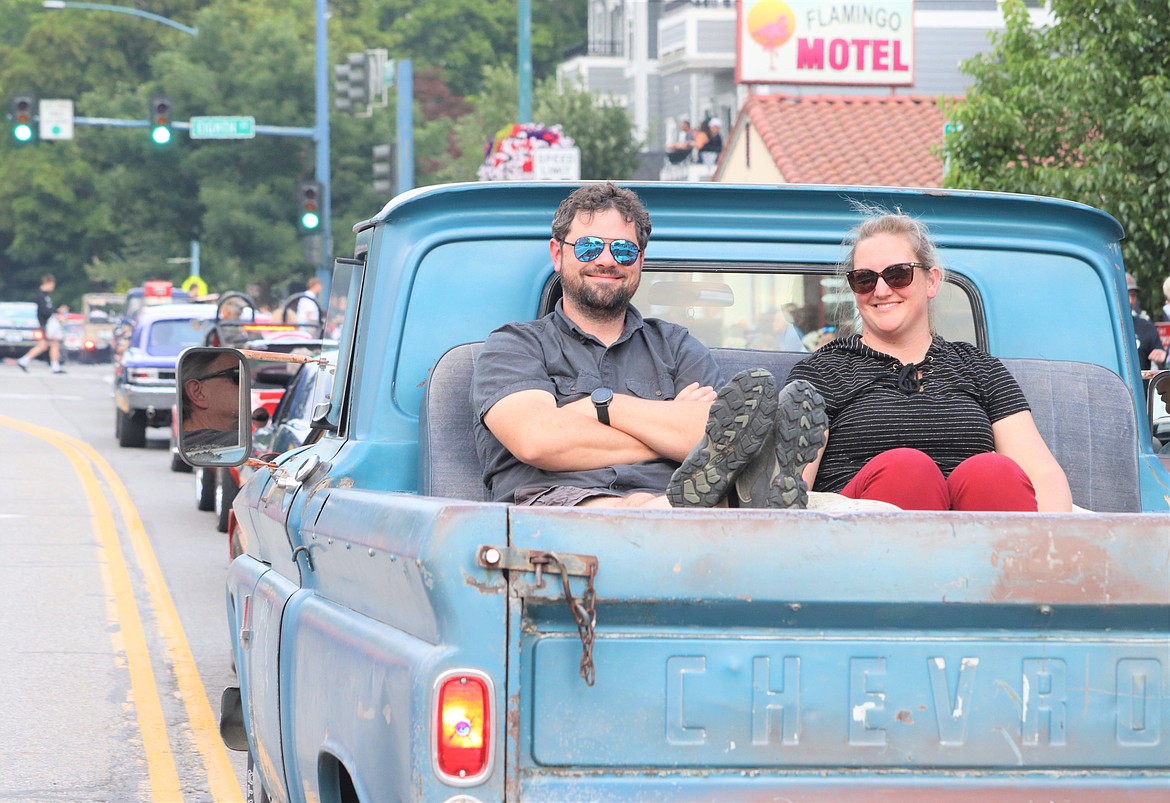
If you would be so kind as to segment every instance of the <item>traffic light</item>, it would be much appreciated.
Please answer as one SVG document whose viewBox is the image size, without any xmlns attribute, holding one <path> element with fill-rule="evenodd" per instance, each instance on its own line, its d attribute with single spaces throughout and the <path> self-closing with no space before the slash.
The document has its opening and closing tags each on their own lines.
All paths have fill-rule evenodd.
<svg viewBox="0 0 1170 803">
<path fill-rule="evenodd" d="M 373 158 L 373 188 L 376 193 L 383 194 L 388 194 L 392 192 L 392 171 L 393 148 L 390 144 L 374 145 L 372 150 Z"/>
<path fill-rule="evenodd" d="M 298 221 L 300 229 L 305 232 L 314 232 L 319 228 L 321 220 L 322 185 L 316 181 L 301 181 L 298 188 Z"/>
<path fill-rule="evenodd" d="M 335 108 L 346 113 L 359 113 L 359 107 L 367 107 L 371 100 L 368 58 L 365 53 L 349 53 L 346 64 L 334 65 L 334 74 Z"/>
<path fill-rule="evenodd" d="M 172 103 L 170 97 L 159 95 L 150 97 L 150 135 L 153 142 L 160 146 L 169 144 L 172 137 L 171 125 L 172 119 Z"/>
<path fill-rule="evenodd" d="M 12 96 L 11 106 L 12 136 L 18 143 L 27 143 L 33 141 L 35 135 L 34 120 L 37 102 L 35 96 L 30 94 L 16 94 Z"/>
</svg>

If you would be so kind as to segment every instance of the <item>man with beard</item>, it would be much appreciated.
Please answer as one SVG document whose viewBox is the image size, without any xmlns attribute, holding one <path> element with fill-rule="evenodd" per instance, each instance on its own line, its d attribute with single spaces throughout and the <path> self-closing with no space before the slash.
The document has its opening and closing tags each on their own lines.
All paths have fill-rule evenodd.
<svg viewBox="0 0 1170 803">
<path fill-rule="evenodd" d="M 820 398 L 807 383 L 794 383 L 778 393 L 772 374 L 760 369 L 741 372 L 718 391 L 720 371 L 710 351 L 679 325 L 643 316 L 629 304 L 640 283 L 643 255 L 652 227 L 637 194 L 608 182 L 583 186 L 568 196 L 555 213 L 549 247 L 554 268 L 561 276 L 563 295 L 553 312 L 535 321 L 507 324 L 490 335 L 476 361 L 471 396 L 476 413 L 475 438 L 491 500 L 518 504 L 621 507 L 715 506 L 728 502 L 763 507 L 803 507 L 808 495 L 799 478 L 804 465 L 816 455 L 823 438 L 824 411 Z"/>
</svg>

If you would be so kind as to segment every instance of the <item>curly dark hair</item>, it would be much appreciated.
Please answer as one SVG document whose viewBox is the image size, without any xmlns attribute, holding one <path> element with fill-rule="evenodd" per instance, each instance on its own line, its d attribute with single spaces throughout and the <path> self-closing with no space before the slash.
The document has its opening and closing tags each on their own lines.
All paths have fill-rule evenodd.
<svg viewBox="0 0 1170 803">
<path fill-rule="evenodd" d="M 564 241 L 577 214 L 582 214 L 590 219 L 598 212 L 612 209 L 621 213 L 626 221 L 635 225 L 638 246 L 644 250 L 648 242 L 651 230 L 650 217 L 636 193 L 610 182 L 585 185 L 572 192 L 559 206 L 552 222 L 552 234 L 554 239 Z"/>
</svg>

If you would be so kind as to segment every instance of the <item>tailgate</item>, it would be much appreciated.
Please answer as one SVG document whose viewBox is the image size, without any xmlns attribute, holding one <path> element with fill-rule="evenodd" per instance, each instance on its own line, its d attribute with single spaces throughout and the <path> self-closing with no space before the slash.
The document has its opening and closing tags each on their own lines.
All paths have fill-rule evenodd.
<svg viewBox="0 0 1170 803">
<path fill-rule="evenodd" d="M 530 795 L 556 798 L 556 779 L 574 773 L 658 785 L 718 777 L 775 786 L 780 778 L 864 770 L 910 772 L 896 784 L 945 774 L 950 782 L 986 782 L 986 774 L 1075 768 L 1165 783 L 1170 746 L 1170 527 L 1162 515 L 914 514 L 832 516 L 808 512 L 592 512 L 513 508 L 510 546 L 558 554 L 597 556 L 595 629 L 591 645 L 595 683 L 589 687 L 579 673 L 584 641 L 563 599 L 560 575 L 546 572 L 540 589 L 531 573 L 511 572 L 512 596 L 520 607 L 518 688 L 508 689 L 521 723 L 508 739 L 521 783 Z M 578 603 L 584 599 L 586 578 L 573 576 L 570 587 Z"/>
</svg>

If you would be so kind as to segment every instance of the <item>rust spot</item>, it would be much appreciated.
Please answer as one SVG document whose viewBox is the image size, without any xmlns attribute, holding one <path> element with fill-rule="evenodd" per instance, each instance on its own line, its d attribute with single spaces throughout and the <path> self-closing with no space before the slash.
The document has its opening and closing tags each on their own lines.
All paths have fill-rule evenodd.
<svg viewBox="0 0 1170 803">
<path fill-rule="evenodd" d="M 520 714 L 519 693 L 509 696 L 508 700 L 506 721 L 507 737 L 508 746 L 505 752 L 508 757 L 505 769 L 505 800 L 520 800 L 520 776 L 515 747 L 520 744 Z"/>
<path fill-rule="evenodd" d="M 1170 564 L 1170 542 L 1167 538 L 1169 518 L 1140 514 L 1003 514 L 982 520 L 971 534 L 981 539 L 986 536 L 979 548 L 983 551 L 982 565 L 971 566 L 963 580 L 979 591 L 981 601 L 1046 604 L 1059 611 L 1059 605 L 1165 605 L 1170 603 L 1170 585 L 1167 581 Z"/>
<path fill-rule="evenodd" d="M 327 477 L 314 485 L 310 490 L 308 495 L 305 500 L 305 505 L 312 501 L 313 497 L 318 493 L 328 489 L 332 483 L 331 478 Z"/>
<path fill-rule="evenodd" d="M 896 716 L 898 722 L 909 725 L 914 723 L 913 717 L 910 711 L 906 710 L 900 710 Z"/>
<path fill-rule="evenodd" d="M 485 594 L 498 594 L 502 592 L 505 586 L 499 582 L 494 582 L 490 580 L 481 582 L 471 575 L 466 573 L 464 575 L 464 581 L 466 585 Z"/>
<path fill-rule="evenodd" d="M 1086 536 L 1085 529 L 1073 535 L 1054 532 L 1020 530 L 1009 533 L 995 543 L 991 553 L 991 564 L 999 568 L 997 581 L 991 593 L 995 601 L 1016 601 L 1041 600 L 1051 603 L 1109 603 L 1111 594 L 1110 582 L 1117 579 L 1111 552 L 1101 541 Z M 1112 569 L 1115 577 L 1109 577 Z"/>
</svg>

